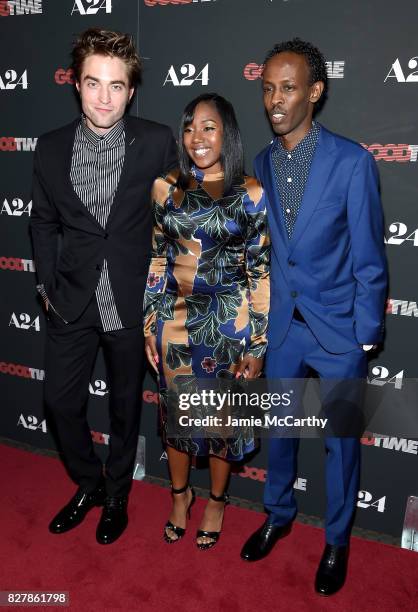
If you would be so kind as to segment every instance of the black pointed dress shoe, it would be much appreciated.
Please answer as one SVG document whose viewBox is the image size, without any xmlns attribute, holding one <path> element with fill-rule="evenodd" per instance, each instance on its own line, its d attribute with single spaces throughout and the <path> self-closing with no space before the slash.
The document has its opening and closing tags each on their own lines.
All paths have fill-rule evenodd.
<svg viewBox="0 0 418 612">
<path fill-rule="evenodd" d="M 128 523 L 127 507 L 128 497 L 116 497 L 108 496 L 105 501 L 103 512 L 96 531 L 96 539 L 99 544 L 111 544 L 119 538 L 125 529 Z"/>
<path fill-rule="evenodd" d="M 267 519 L 263 525 L 258 530 L 253 533 L 244 545 L 241 551 L 241 558 L 247 561 L 257 561 L 267 556 L 271 551 L 278 540 L 288 534 L 291 529 L 291 523 L 281 526 L 270 524 Z"/>
<path fill-rule="evenodd" d="M 332 595 L 341 589 L 344 584 L 347 570 L 348 554 L 348 546 L 338 546 L 326 544 L 317 572 L 315 582 L 315 589 L 317 593 L 324 596 L 328 596 Z"/>
<path fill-rule="evenodd" d="M 93 492 L 86 492 L 80 488 L 69 502 L 54 518 L 49 525 L 49 531 L 54 534 L 59 534 L 67 532 L 80 524 L 84 519 L 87 513 L 95 506 L 103 506 L 106 496 L 104 484 L 100 484 Z"/>
</svg>

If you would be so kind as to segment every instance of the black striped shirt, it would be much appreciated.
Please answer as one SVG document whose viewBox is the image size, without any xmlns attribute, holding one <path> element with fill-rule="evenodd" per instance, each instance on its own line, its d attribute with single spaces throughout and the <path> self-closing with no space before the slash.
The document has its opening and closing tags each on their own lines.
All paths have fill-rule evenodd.
<svg viewBox="0 0 418 612">
<path fill-rule="evenodd" d="M 79 198 L 104 229 L 107 222 L 121 174 L 125 155 L 125 131 L 123 118 L 110 131 L 103 135 L 97 134 L 87 126 L 83 118 L 76 130 L 72 156 L 70 176 L 73 187 Z M 123 328 L 117 309 L 109 277 L 106 258 L 103 262 L 100 278 L 96 290 L 97 303 L 104 331 L 111 331 Z"/>
</svg>

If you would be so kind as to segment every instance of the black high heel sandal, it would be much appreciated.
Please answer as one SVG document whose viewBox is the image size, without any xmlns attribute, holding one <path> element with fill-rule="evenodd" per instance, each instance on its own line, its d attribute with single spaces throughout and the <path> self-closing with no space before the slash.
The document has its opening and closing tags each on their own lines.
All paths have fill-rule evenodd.
<svg viewBox="0 0 418 612">
<path fill-rule="evenodd" d="M 181 538 L 185 535 L 186 529 L 174 525 L 171 521 L 167 521 L 167 522 L 164 528 L 163 537 L 166 543 L 170 544 L 178 542 Z M 190 488 L 192 495 L 191 500 L 187 509 L 187 518 L 190 519 L 191 515 L 191 508 L 195 501 L 195 492 L 193 488 L 188 483 L 184 487 L 177 489 L 171 487 L 171 491 L 172 495 L 178 495 L 186 492 Z M 167 533 L 167 529 L 171 530 L 177 537 L 171 538 Z"/>
<path fill-rule="evenodd" d="M 207 550 L 213 547 L 218 542 L 221 532 L 221 531 L 217 532 L 213 531 L 198 530 L 196 534 L 196 538 L 200 538 L 204 537 L 212 539 L 210 542 L 202 542 L 200 543 L 196 542 L 197 547 L 201 550 Z M 229 504 L 229 495 L 226 493 L 220 496 L 216 496 L 210 491 L 210 497 L 213 501 L 220 502 L 224 503 L 225 506 Z"/>
</svg>

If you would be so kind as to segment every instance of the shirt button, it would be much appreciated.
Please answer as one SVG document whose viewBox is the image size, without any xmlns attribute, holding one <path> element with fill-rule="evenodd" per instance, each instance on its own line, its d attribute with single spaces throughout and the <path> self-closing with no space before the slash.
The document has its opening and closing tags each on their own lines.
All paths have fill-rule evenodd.
<svg viewBox="0 0 418 612">
<path fill-rule="evenodd" d="M 288 177 L 287 180 L 288 183 L 291 183 L 292 182 L 292 178 L 290 177 Z"/>
<path fill-rule="evenodd" d="M 296 265 L 294 261 L 290 260 L 288 261 L 288 265 L 292 267 Z"/>
<path fill-rule="evenodd" d="M 288 214 L 291 212 L 289 208 L 287 208 L 286 211 L 287 215 Z"/>
<path fill-rule="evenodd" d="M 292 290 L 291 295 L 292 298 L 296 298 L 298 294 L 297 291 L 293 291 Z"/>
<path fill-rule="evenodd" d="M 288 154 L 287 157 L 289 159 L 293 158 L 292 157 L 291 154 Z"/>
</svg>

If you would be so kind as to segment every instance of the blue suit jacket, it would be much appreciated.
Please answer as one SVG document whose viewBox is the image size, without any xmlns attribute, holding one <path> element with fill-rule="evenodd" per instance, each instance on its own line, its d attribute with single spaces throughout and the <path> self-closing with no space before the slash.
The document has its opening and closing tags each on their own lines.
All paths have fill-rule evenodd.
<svg viewBox="0 0 418 612">
<path fill-rule="evenodd" d="M 288 331 L 295 305 L 299 309 L 320 344 L 330 353 L 342 353 L 350 351 L 362 344 L 375 344 L 381 341 L 383 332 L 384 303 L 386 295 L 387 273 L 384 245 L 383 217 L 378 188 L 378 173 L 373 157 L 359 144 L 332 133 L 322 126 L 292 238 L 288 239 L 283 220 L 280 198 L 275 182 L 271 156 L 272 144 L 258 154 L 255 161 L 255 173 L 265 189 L 268 199 L 268 213 L 272 244 L 271 265 L 271 303 L 269 319 L 269 346 L 273 348 L 280 346 Z"/>
</svg>

